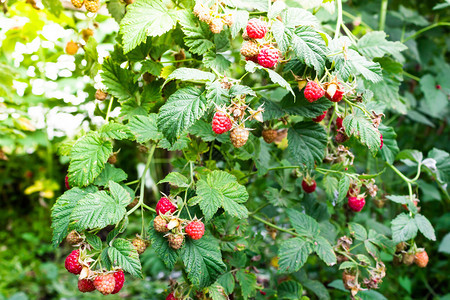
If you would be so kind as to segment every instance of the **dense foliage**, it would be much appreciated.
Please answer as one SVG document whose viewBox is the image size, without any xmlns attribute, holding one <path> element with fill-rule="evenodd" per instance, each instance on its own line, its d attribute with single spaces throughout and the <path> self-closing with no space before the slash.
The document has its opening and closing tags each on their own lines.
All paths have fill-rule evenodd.
<svg viewBox="0 0 450 300">
<path fill-rule="evenodd" d="M 137 0 L 5 1 L 0 21 L 0 195 L 3 209 L 1 224 L 0 291 L 5 298 L 80 297 L 96 289 L 103 294 L 154 299 L 389 299 L 402 298 L 449 298 L 450 202 L 447 183 L 450 175 L 448 114 L 447 3 L 398 1 Z M 85 297 L 103 297 L 98 291 Z"/>
</svg>

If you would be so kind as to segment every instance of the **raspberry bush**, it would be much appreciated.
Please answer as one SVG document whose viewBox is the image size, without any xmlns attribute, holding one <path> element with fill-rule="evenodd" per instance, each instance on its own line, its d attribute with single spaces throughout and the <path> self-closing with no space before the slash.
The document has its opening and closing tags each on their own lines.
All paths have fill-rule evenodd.
<svg viewBox="0 0 450 300">
<path fill-rule="evenodd" d="M 61 15 L 61 23 L 76 26 L 63 18 L 63 13 L 73 11 L 88 24 L 59 46 L 74 63 L 73 79 L 85 85 L 92 108 L 89 124 L 72 135 L 60 137 L 56 146 L 64 173 L 57 181 L 64 190 L 51 207 L 52 246 L 61 248 L 66 257 L 65 266 L 80 293 L 120 294 L 147 277 L 163 279 L 162 288 L 151 287 L 143 297 L 155 299 L 335 299 L 348 297 L 356 299 L 383 299 L 395 296 L 400 285 L 412 297 L 412 280 L 401 272 L 415 268 L 411 274 L 432 267 L 442 272 L 446 269 L 436 263 L 437 240 L 441 241 L 439 253 L 449 253 L 448 214 L 438 218 L 429 213 L 433 198 L 439 198 L 445 208 L 450 201 L 447 190 L 450 160 L 446 151 L 427 145 L 427 154 L 410 148 L 416 138 L 394 123 L 411 108 L 415 85 L 407 86 L 403 79 L 420 80 L 420 91 L 427 102 L 437 99 L 433 107 L 423 107 L 407 116 L 421 124 L 430 123 L 425 114 L 441 120 L 447 108 L 441 97 L 448 97 L 449 85 L 429 74 L 420 79 L 406 71 L 418 50 L 411 42 L 424 31 L 406 32 L 412 12 L 401 6 L 396 17 L 404 23 L 399 31 L 384 32 L 387 1 L 382 0 L 378 29 L 353 14 L 354 10 L 340 0 L 301 5 L 299 1 L 206 1 L 137 0 L 133 1 L 72 1 L 63 8 L 60 2 L 47 0 L 43 14 Z M 46 190 L 54 181 L 42 181 L 27 188 L 29 195 L 39 191 L 40 200 L 52 198 L 57 188 Z M 423 275 L 430 295 L 444 295 L 445 287 L 436 292 Z M 27 3 L 27 9 L 38 15 L 39 4 Z M 16 122 L 26 130 L 32 128 L 26 120 Z M 100 31 L 113 23 L 118 25 L 118 30 Z M 50 167 L 54 153 L 49 152 L 46 159 Z M 24 3 L 10 6 L 13 12 Z M 0 147 L 0 160 L 7 156 Z M 416 27 L 427 20 L 416 19 Z"/>
</svg>

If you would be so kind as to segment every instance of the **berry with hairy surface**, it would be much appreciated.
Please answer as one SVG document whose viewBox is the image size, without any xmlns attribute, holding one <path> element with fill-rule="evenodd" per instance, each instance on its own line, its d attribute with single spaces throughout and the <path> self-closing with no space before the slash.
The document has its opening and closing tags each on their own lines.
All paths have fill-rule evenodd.
<svg viewBox="0 0 450 300">
<path fill-rule="evenodd" d="M 95 99 L 100 101 L 104 101 L 107 97 L 108 95 L 109 94 L 105 92 L 100 89 L 97 89 L 96 93 L 95 94 Z"/>
<path fill-rule="evenodd" d="M 137 237 L 132 240 L 132 244 L 135 248 L 136 249 L 138 254 L 140 255 L 140 254 L 144 253 L 147 248 L 149 244 L 149 242 L 139 237 Z"/>
<path fill-rule="evenodd" d="M 159 232 L 164 233 L 168 232 L 169 230 L 167 227 L 168 222 L 163 218 L 160 216 L 156 216 L 154 220 L 154 226 L 155 230 Z"/>
<path fill-rule="evenodd" d="M 210 21 L 209 26 L 212 33 L 216 34 L 220 33 L 223 29 L 224 25 L 223 19 L 221 18 L 212 18 Z"/>
<path fill-rule="evenodd" d="M 426 251 L 423 251 L 416 253 L 414 257 L 414 263 L 421 268 L 425 268 L 427 266 L 429 259 L 428 255 Z"/>
<path fill-rule="evenodd" d="M 259 39 L 264 38 L 268 30 L 267 25 L 267 23 L 259 19 L 254 18 L 249 20 L 247 25 L 246 30 L 248 37 L 252 38 L 253 39 Z"/>
<path fill-rule="evenodd" d="M 217 134 L 222 134 L 228 131 L 232 128 L 232 124 L 231 120 L 228 115 L 224 112 L 219 110 L 214 114 L 212 122 L 212 127 L 213 131 Z"/>
<path fill-rule="evenodd" d="M 351 210 L 355 212 L 360 212 L 363 208 L 365 205 L 365 200 L 364 196 L 360 195 L 359 196 L 353 197 L 348 197 L 348 205 Z"/>
<path fill-rule="evenodd" d="M 183 244 L 184 240 L 184 235 L 180 234 L 170 234 L 166 237 L 168 238 L 169 246 L 174 249 L 176 250 L 181 248 Z"/>
<path fill-rule="evenodd" d="M 71 245 L 75 245 L 80 243 L 84 240 L 83 239 L 80 235 L 76 230 L 73 230 L 67 235 L 66 239 L 67 243 Z"/>
<path fill-rule="evenodd" d="M 84 2 L 84 0 L 71 0 L 71 2 L 75 8 L 81 8 L 83 6 Z"/>
<path fill-rule="evenodd" d="M 278 62 L 279 58 L 279 50 L 270 46 L 263 46 L 258 55 L 258 63 L 262 66 L 268 68 L 272 68 L 276 66 Z"/>
<path fill-rule="evenodd" d="M 257 56 L 259 53 L 259 48 L 258 44 L 253 41 L 250 41 L 243 43 L 241 48 L 240 51 L 241 54 L 246 57 L 250 57 Z"/>
<path fill-rule="evenodd" d="M 69 55 L 75 55 L 77 52 L 79 48 L 78 44 L 73 41 L 69 41 L 66 45 L 65 52 Z"/>
<path fill-rule="evenodd" d="M 320 84 L 315 81 L 311 81 L 307 83 L 307 84 L 304 91 L 304 95 L 307 101 L 311 103 L 321 98 L 325 95 L 325 91 L 320 85 Z"/>
<path fill-rule="evenodd" d="M 270 144 L 270 143 L 274 142 L 277 137 L 277 130 L 273 129 L 266 129 L 262 131 L 262 135 L 265 142 Z"/>
<path fill-rule="evenodd" d="M 230 134 L 230 139 L 234 147 L 239 148 L 245 145 L 249 137 L 249 130 L 245 128 L 241 127 L 236 127 L 238 128 L 233 129 Z"/>
<path fill-rule="evenodd" d="M 115 285 L 114 289 L 111 293 L 111 294 L 115 294 L 119 292 L 122 288 L 124 284 L 125 279 L 124 274 L 125 273 L 121 270 L 118 270 L 113 274 L 115 279 Z"/>
<path fill-rule="evenodd" d="M 161 197 L 156 206 L 156 213 L 159 214 L 166 214 L 167 212 L 174 213 L 177 209 L 177 208 L 168 198 L 164 197 Z"/>
<path fill-rule="evenodd" d="M 115 280 L 114 274 L 110 273 L 108 274 L 100 275 L 95 278 L 94 281 L 94 285 L 97 290 L 104 295 L 106 295 L 110 294 L 114 291 L 116 283 Z"/>
<path fill-rule="evenodd" d="M 87 11 L 92 13 L 96 13 L 99 10 L 100 6 L 100 1 L 98 0 L 86 0 L 85 2 L 85 6 Z"/>
<path fill-rule="evenodd" d="M 79 262 L 79 260 L 80 250 L 76 249 L 78 250 L 74 250 L 66 257 L 65 262 L 65 267 L 70 273 L 75 274 L 80 274 L 81 271 L 83 267 Z"/>
<path fill-rule="evenodd" d="M 185 231 L 188 236 L 193 239 L 196 240 L 200 239 L 204 234 L 205 228 L 203 222 L 199 221 L 192 221 L 186 226 Z"/>
<path fill-rule="evenodd" d="M 78 287 L 79 291 L 83 293 L 90 292 L 94 291 L 96 289 L 92 280 L 88 279 L 82 279 L 78 280 Z"/>
</svg>

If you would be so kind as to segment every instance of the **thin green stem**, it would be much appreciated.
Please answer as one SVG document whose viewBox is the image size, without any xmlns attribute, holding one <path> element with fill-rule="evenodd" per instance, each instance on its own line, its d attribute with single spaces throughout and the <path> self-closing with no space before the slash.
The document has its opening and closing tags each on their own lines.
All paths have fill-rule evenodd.
<svg viewBox="0 0 450 300">
<path fill-rule="evenodd" d="M 193 58 L 190 58 L 181 60 L 163 61 L 159 62 L 163 64 L 170 63 L 178 63 L 182 62 L 197 61 L 199 62 L 199 60 Z"/>
<path fill-rule="evenodd" d="M 361 17 L 358 17 L 351 14 L 344 10 L 343 9 L 342 14 L 345 16 L 353 20 L 355 20 L 359 18 L 360 19 L 360 23 L 364 26 L 371 30 L 373 30 L 368 24 L 361 20 Z"/>
<path fill-rule="evenodd" d="M 192 220 L 192 218 L 190 214 L 190 212 L 187 206 L 187 197 L 188 191 L 191 186 L 194 182 L 193 175 L 193 162 L 191 161 L 189 161 L 190 169 L 190 178 L 191 180 L 188 187 L 186 189 L 183 202 L 177 214 L 177 217 L 179 217 L 184 207 L 186 207 L 186 209 L 188 213 L 190 219 Z"/>
<path fill-rule="evenodd" d="M 156 210 L 143 203 L 142 202 L 142 207 L 143 207 L 148 210 L 154 213 L 156 213 Z"/>
<path fill-rule="evenodd" d="M 301 168 L 301 166 L 281 166 L 279 167 L 275 167 L 267 169 L 269 171 L 275 170 L 290 169 L 294 169 Z M 242 180 L 243 179 L 251 176 L 257 174 L 257 172 L 252 172 L 248 174 L 247 174 L 239 179 L 240 180 Z"/>
<path fill-rule="evenodd" d="M 109 117 L 109 115 L 111 111 L 113 101 L 114 97 L 112 96 L 111 96 L 108 107 L 106 116 L 105 121 L 107 123 L 108 123 Z"/>
<path fill-rule="evenodd" d="M 130 185 L 135 184 L 140 182 L 140 179 L 135 180 L 130 182 L 125 183 L 125 185 Z"/>
<path fill-rule="evenodd" d="M 418 82 L 420 81 L 420 78 L 411 74 L 407 72 L 403 71 L 403 75 L 412 79 Z"/>
<path fill-rule="evenodd" d="M 384 31 L 386 17 L 388 2 L 388 0 L 382 0 L 380 14 L 379 22 L 379 26 L 378 26 L 380 31 Z"/>
<path fill-rule="evenodd" d="M 296 233 L 291 231 L 288 229 L 283 228 L 269 222 L 255 215 L 249 215 L 253 218 L 268 226 L 278 230 L 278 231 L 287 233 L 293 235 L 297 237 L 301 237 L 300 235 Z"/>
<path fill-rule="evenodd" d="M 427 31 L 440 26 L 450 26 L 450 22 L 439 22 L 434 24 L 433 24 L 424 28 L 420 30 L 419 30 L 410 36 L 405 39 L 402 40 L 402 43 L 404 43 L 412 39 L 414 39 L 421 34 Z"/>
<path fill-rule="evenodd" d="M 270 85 L 269 85 L 257 87 L 251 88 L 255 91 L 263 90 L 268 89 L 277 88 L 281 86 L 278 84 L 272 84 Z M 289 81 L 288 83 L 291 85 L 295 85 L 298 83 L 295 81 Z"/>
<path fill-rule="evenodd" d="M 340 31 L 342 23 L 343 18 L 342 17 L 343 10 L 342 9 L 342 2 L 341 0 L 337 0 L 337 11 L 338 9 L 337 15 L 338 13 L 337 19 L 335 32 L 334 39 L 337 39 L 339 36 Z"/>
<path fill-rule="evenodd" d="M 156 148 L 156 144 L 154 144 L 151 149 L 148 156 L 146 165 L 144 170 L 140 178 L 140 191 L 139 200 L 138 204 L 127 212 L 127 216 L 131 214 L 143 204 L 144 200 L 145 187 L 145 183 L 143 181 L 151 163 L 154 152 Z"/>
<path fill-rule="evenodd" d="M 344 101 L 350 105 L 352 107 L 356 107 L 366 114 L 370 119 L 371 117 L 371 116 L 369 112 L 364 108 L 359 105 L 348 100 L 344 98 Z"/>
</svg>

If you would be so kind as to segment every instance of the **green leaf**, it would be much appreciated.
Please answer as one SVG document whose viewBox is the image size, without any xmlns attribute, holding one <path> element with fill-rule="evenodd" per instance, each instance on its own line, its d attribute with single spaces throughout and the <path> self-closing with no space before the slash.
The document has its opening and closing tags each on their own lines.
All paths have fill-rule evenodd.
<svg viewBox="0 0 450 300">
<path fill-rule="evenodd" d="M 92 183 L 94 180 L 100 173 L 103 169 L 109 157 L 112 153 L 112 145 L 110 141 L 106 141 L 100 138 L 97 132 L 90 132 L 89 134 L 79 139 L 72 148 L 70 155 L 70 163 L 68 171 L 68 175 L 70 186 L 86 186 Z"/>
<path fill-rule="evenodd" d="M 392 238 L 395 243 L 398 243 L 403 241 L 407 241 L 415 237 L 418 229 L 416 223 L 412 217 L 405 213 L 403 213 L 398 215 L 395 219 L 391 221 Z"/>
<path fill-rule="evenodd" d="M 168 10 L 164 3 L 160 0 L 139 0 L 127 6 L 127 12 L 120 25 L 120 32 L 123 36 L 124 53 L 127 53 L 146 40 L 148 36 L 160 36 L 173 28 L 176 24 L 176 15 L 174 11 Z"/>
<path fill-rule="evenodd" d="M 139 255 L 136 249 L 131 242 L 121 238 L 119 238 L 114 240 L 111 246 L 108 250 L 108 256 L 114 266 L 119 266 L 125 271 L 134 276 L 141 278 L 143 278 L 141 270 L 141 264 L 139 259 Z"/>
<path fill-rule="evenodd" d="M 419 231 L 428 239 L 434 241 L 436 240 L 436 237 L 434 229 L 432 225 L 428 219 L 424 216 L 420 214 L 416 214 L 414 218 L 416 224 Z"/>
<path fill-rule="evenodd" d="M 163 138 L 162 133 L 158 131 L 157 124 L 157 114 L 152 113 L 147 116 L 133 116 L 128 124 L 130 131 L 134 134 L 135 138 L 138 143 L 145 143 L 150 140 L 157 141 Z"/>
<path fill-rule="evenodd" d="M 293 273 L 299 270 L 303 265 L 306 261 L 309 255 L 313 251 L 312 246 L 310 242 L 303 238 L 297 237 L 295 238 L 291 238 L 283 242 L 280 248 L 278 253 L 279 261 L 279 266 L 278 273 Z"/>
<path fill-rule="evenodd" d="M 147 72 L 157 77 L 159 77 L 163 68 L 163 67 L 162 63 L 158 62 L 156 62 L 150 59 L 146 59 L 146 60 L 142 62 L 142 66 L 141 71 L 142 73 Z"/>
<path fill-rule="evenodd" d="M 213 35 L 209 29 L 209 26 L 205 23 L 199 21 L 190 11 L 186 10 L 181 10 L 178 14 L 178 20 L 182 30 L 185 35 L 184 40 L 186 45 L 190 48 L 190 52 L 201 55 L 205 54 L 210 49 L 214 46 L 213 39 Z"/>
<path fill-rule="evenodd" d="M 342 201 L 346 196 L 350 186 L 350 177 L 345 175 L 340 178 L 338 185 L 338 193 L 339 191 L 337 203 L 338 201 L 338 203 Z"/>
<path fill-rule="evenodd" d="M 217 282 L 214 283 L 214 284 L 208 287 L 208 293 L 212 300 L 227 300 L 228 298 L 227 294 L 224 293 L 224 288 Z"/>
<path fill-rule="evenodd" d="M 291 280 L 287 280 L 289 281 L 284 281 L 280 284 L 278 286 L 277 290 L 279 299 L 285 299 L 296 300 L 301 299 L 302 294 L 303 290 L 302 286 L 298 282 Z"/>
<path fill-rule="evenodd" d="M 319 233 L 319 226 L 316 220 L 309 216 L 296 210 L 292 209 L 288 209 L 287 212 L 291 225 L 293 226 L 295 230 L 298 234 L 313 237 L 317 236 Z"/>
<path fill-rule="evenodd" d="M 407 204 L 409 201 L 408 196 L 389 195 L 385 197 L 386 198 L 396 203 L 403 204 Z"/>
<path fill-rule="evenodd" d="M 264 114 L 264 119 L 267 120 L 277 119 L 286 115 L 296 115 L 305 117 L 312 118 L 316 117 L 322 114 L 326 111 L 332 106 L 332 102 L 324 97 L 318 100 L 313 103 L 307 101 L 302 93 L 298 91 L 295 91 L 295 99 L 292 94 L 288 94 L 283 98 L 281 102 L 277 103 L 269 100 L 264 99 L 265 106 L 266 110 Z"/>
<path fill-rule="evenodd" d="M 221 80 L 217 80 L 212 83 L 207 83 L 206 86 L 207 92 L 206 96 L 208 100 L 208 103 L 213 103 L 218 106 L 225 104 L 229 102 L 229 91 L 225 89 L 222 88 L 222 83 L 219 81 Z"/>
<path fill-rule="evenodd" d="M 300 8 L 291 7 L 284 11 L 282 15 L 282 19 L 284 23 L 287 27 L 294 28 L 301 26 L 311 26 L 316 28 L 320 27 L 320 22 L 317 17 L 307 10 Z"/>
<path fill-rule="evenodd" d="M 245 10 L 237 10 L 233 12 L 233 23 L 231 26 L 231 35 L 232 39 L 235 39 L 242 29 L 246 28 L 248 22 L 249 16 L 249 12 Z"/>
<path fill-rule="evenodd" d="M 357 43 L 357 50 L 363 55 L 370 58 L 381 57 L 388 54 L 398 57 L 401 51 L 408 49 L 405 45 L 400 42 L 392 42 L 386 40 L 386 33 L 382 31 L 373 31 L 365 34 Z"/>
<path fill-rule="evenodd" d="M 255 296 L 257 285 L 257 279 L 255 274 L 249 272 L 244 269 L 239 269 L 236 273 L 236 278 L 241 288 L 243 298 L 246 299 L 250 298 Z"/>
<path fill-rule="evenodd" d="M 302 26 L 297 28 L 292 36 L 292 47 L 294 52 L 299 60 L 304 63 L 309 67 L 313 67 L 318 74 L 322 74 L 327 60 L 327 55 L 328 51 L 325 42 L 320 34 L 315 31 L 312 27 L 306 26 Z"/>
<path fill-rule="evenodd" d="M 61 16 L 60 15 L 63 10 L 63 6 L 60 0 L 43 0 L 42 3 L 46 9 L 48 9 L 51 13 L 57 17 Z"/>
<path fill-rule="evenodd" d="M 210 236 L 206 235 L 199 240 L 187 239 L 181 255 L 188 277 L 192 284 L 201 287 L 205 287 L 215 282 L 220 274 L 226 271 L 226 266 L 222 260 L 222 257 L 218 241 Z"/>
<path fill-rule="evenodd" d="M 428 154 L 428 158 L 434 159 L 436 163 L 436 169 L 432 169 L 431 171 L 436 174 L 437 180 L 442 184 L 444 184 L 450 181 L 450 156 L 448 152 L 435 148 L 433 148 Z"/>
<path fill-rule="evenodd" d="M 126 210 L 123 203 L 119 202 L 118 200 L 111 197 L 104 191 L 99 191 L 85 196 L 84 198 L 80 200 L 70 216 L 70 221 L 75 223 L 76 228 L 79 230 L 101 228 L 118 223 L 126 214 Z"/>
<path fill-rule="evenodd" d="M 349 114 L 343 121 L 343 125 L 348 136 L 354 136 L 360 139 L 361 143 L 369 148 L 372 154 L 376 154 L 380 148 L 381 142 L 380 138 L 380 134 L 377 130 L 368 119 L 365 115 L 361 114 Z"/>
<path fill-rule="evenodd" d="M 233 98 L 238 96 L 247 95 L 255 96 L 256 98 L 256 94 L 249 86 L 239 85 L 241 84 L 236 84 L 231 87 L 229 91 L 231 97 Z"/>
<path fill-rule="evenodd" d="M 115 201 L 121 205 L 126 206 L 130 204 L 131 200 L 132 200 L 130 195 L 122 186 L 117 183 L 113 181 L 109 181 L 108 185 L 109 187 L 110 193 L 112 197 Z"/>
<path fill-rule="evenodd" d="M 101 127 L 99 131 L 100 137 L 105 138 L 120 140 L 127 139 L 129 136 L 129 131 L 127 126 L 122 124 L 109 122 L 105 124 Z"/>
<path fill-rule="evenodd" d="M 111 269 L 113 267 L 108 255 L 108 250 L 109 252 L 110 247 L 105 247 L 107 248 L 104 248 L 100 255 L 101 259 L 102 266 L 107 269 Z"/>
<path fill-rule="evenodd" d="M 290 46 L 290 42 L 292 38 L 293 33 L 293 29 L 285 27 L 285 26 L 282 22 L 278 20 L 274 20 L 274 21 L 271 27 L 271 30 L 279 48 L 281 52 L 286 52 Z"/>
<path fill-rule="evenodd" d="M 273 82 L 278 84 L 282 87 L 286 89 L 291 92 L 295 99 L 295 95 L 290 85 L 283 77 L 273 70 L 265 68 L 257 64 L 252 61 L 247 61 L 246 63 L 245 70 L 248 72 L 252 73 L 259 69 L 265 70 L 269 75 L 269 76 L 272 81 Z"/>
<path fill-rule="evenodd" d="M 110 58 L 106 58 L 102 65 L 102 73 L 100 73 L 102 78 L 102 82 L 107 88 L 107 92 L 118 99 L 119 103 L 131 99 L 135 98 L 135 92 L 137 91 L 138 85 L 135 84 L 133 79 L 134 75 L 132 71 L 128 69 L 124 69 L 117 63 Z"/>
<path fill-rule="evenodd" d="M 126 180 L 128 176 L 122 169 L 114 167 L 114 166 L 108 163 L 106 163 L 105 167 L 100 174 L 94 181 L 94 184 L 100 186 L 107 186 L 109 181 L 120 182 Z"/>
<path fill-rule="evenodd" d="M 162 139 L 158 144 L 158 148 L 162 148 L 167 150 L 170 151 L 176 151 L 183 150 L 187 148 L 190 141 L 190 140 L 187 136 L 183 136 L 177 140 L 174 144 L 172 144 L 165 138 Z"/>
<path fill-rule="evenodd" d="M 58 198 L 52 208 L 51 219 L 52 217 L 52 224 L 51 226 L 53 230 L 52 245 L 56 248 L 61 242 L 68 234 L 68 229 L 70 221 L 70 216 L 73 210 L 76 206 L 79 201 L 86 196 L 89 192 L 88 190 L 77 188 L 79 187 L 74 187 L 66 192 Z"/>
<path fill-rule="evenodd" d="M 273 2 L 270 6 L 268 11 L 267 16 L 269 19 L 272 19 L 276 17 L 281 14 L 282 11 L 286 8 L 286 4 L 282 1 L 276 1 L 278 2 Z"/>
<path fill-rule="evenodd" d="M 102 242 L 100 238 L 98 236 L 88 232 L 86 232 L 85 235 L 87 243 L 91 246 L 92 246 L 93 249 L 97 250 L 101 250 L 102 248 Z"/>
<path fill-rule="evenodd" d="M 367 239 L 367 232 L 365 228 L 361 225 L 360 224 L 351 222 L 349 225 L 350 234 L 354 236 L 357 240 L 364 241 Z"/>
<path fill-rule="evenodd" d="M 405 149 L 398 153 L 396 157 L 396 160 L 409 160 L 413 162 L 420 163 L 423 161 L 423 156 L 422 152 L 419 151 L 414 149 Z"/>
<path fill-rule="evenodd" d="M 177 79 L 182 81 L 186 81 L 191 80 L 203 82 L 213 82 L 216 76 L 214 74 L 196 69 L 190 68 L 178 68 L 169 75 L 166 80 L 163 86 L 168 82 L 174 79 Z"/>
<path fill-rule="evenodd" d="M 230 272 L 220 275 L 217 281 L 223 287 L 226 294 L 228 295 L 232 293 L 234 291 L 235 287 L 235 280 L 232 273 Z"/>
<path fill-rule="evenodd" d="M 332 247 L 330 243 L 325 238 L 321 236 L 317 236 L 314 240 L 314 250 L 319 257 L 328 265 L 331 266 L 335 264 L 336 264 L 336 256 Z"/>
<path fill-rule="evenodd" d="M 443 253 L 450 254 L 450 233 L 447 233 L 442 240 L 439 245 L 438 252 Z"/>
<path fill-rule="evenodd" d="M 150 222 L 149 231 L 150 238 L 151 242 L 151 246 L 155 251 L 167 267 L 169 269 L 173 269 L 176 262 L 179 256 L 179 252 L 170 247 L 168 242 L 163 233 L 160 233 L 155 230 L 153 226 L 153 222 Z"/>
<path fill-rule="evenodd" d="M 292 160 L 297 164 L 304 165 L 311 170 L 314 166 L 315 162 L 321 163 L 325 155 L 325 151 L 327 140 L 327 135 L 324 128 L 319 124 L 312 122 L 302 122 L 296 124 L 288 130 L 288 149 L 292 156 Z"/>
<path fill-rule="evenodd" d="M 223 55 L 219 53 L 214 52 L 213 50 L 209 50 L 204 56 L 202 61 L 205 67 L 212 68 L 216 69 L 218 72 L 222 72 L 222 73 L 228 70 L 231 65 L 231 61 L 229 60 Z"/>
<path fill-rule="evenodd" d="M 399 150 L 396 139 L 397 135 L 392 127 L 388 127 L 381 124 L 378 129 L 382 135 L 383 139 L 383 146 L 380 151 L 381 155 L 385 161 L 391 164 L 393 164 L 395 159 L 395 156 L 398 154 Z"/>
<path fill-rule="evenodd" d="M 354 262 L 350 261 L 346 261 L 344 262 L 339 266 L 339 270 L 346 269 L 356 268 L 359 266 Z"/>
<path fill-rule="evenodd" d="M 188 181 L 188 179 L 183 175 L 177 172 L 171 172 L 162 180 L 158 182 L 158 184 L 165 183 L 169 183 L 173 186 L 186 188 L 189 186 Z"/>
<path fill-rule="evenodd" d="M 124 16 L 126 11 L 126 3 L 119 0 L 110 0 L 106 3 L 107 7 L 107 8 L 112 17 L 114 18 L 117 23 L 120 23 Z"/>
<path fill-rule="evenodd" d="M 167 102 L 161 107 L 157 122 L 158 127 L 171 144 L 173 144 L 179 136 L 183 133 L 197 120 L 205 114 L 206 104 L 206 99 L 201 90 L 194 87 L 187 87 L 179 90 L 170 96 Z"/>
<path fill-rule="evenodd" d="M 202 179 L 197 182 L 197 192 L 199 205 L 207 220 L 211 219 L 220 207 L 223 207 L 226 212 L 231 215 L 241 219 L 246 218 L 248 214 L 248 210 L 242 203 L 246 202 L 248 198 L 248 194 L 244 186 L 237 183 L 236 177 L 226 172 L 216 170 L 207 175 L 206 180 Z"/>
</svg>

